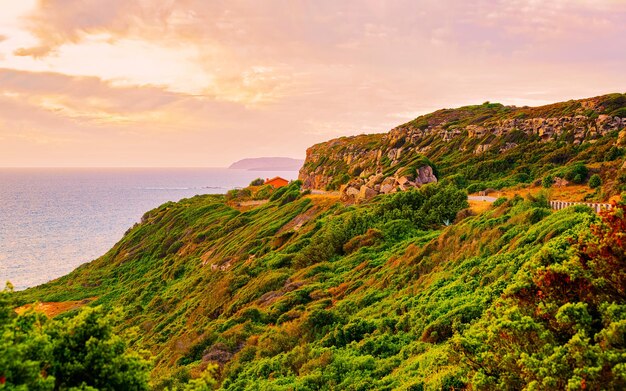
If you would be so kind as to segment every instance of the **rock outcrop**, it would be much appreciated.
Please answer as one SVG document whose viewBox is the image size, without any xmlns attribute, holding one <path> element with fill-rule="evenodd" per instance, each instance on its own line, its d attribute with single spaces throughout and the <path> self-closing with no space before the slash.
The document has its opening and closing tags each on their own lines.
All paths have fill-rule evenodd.
<svg viewBox="0 0 626 391">
<path fill-rule="evenodd" d="M 432 167 L 427 165 L 417 168 L 415 175 L 406 175 L 398 176 L 398 175 L 386 177 L 380 174 L 373 175 L 368 178 L 355 178 L 340 187 L 340 194 L 343 201 L 363 201 L 374 197 L 379 194 L 387 194 L 419 187 L 425 184 L 437 182 L 437 178 L 434 174 Z M 401 172 L 404 170 L 397 170 Z"/>
</svg>

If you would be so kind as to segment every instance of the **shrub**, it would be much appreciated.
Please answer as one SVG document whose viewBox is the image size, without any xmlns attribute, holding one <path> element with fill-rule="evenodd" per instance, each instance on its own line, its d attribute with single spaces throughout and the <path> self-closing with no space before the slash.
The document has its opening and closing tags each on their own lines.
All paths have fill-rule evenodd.
<svg viewBox="0 0 626 391">
<path fill-rule="evenodd" d="M 486 185 L 482 183 L 473 183 L 468 186 L 467 187 L 467 191 L 469 194 L 478 192 L 486 189 Z"/>
<path fill-rule="evenodd" d="M 545 188 L 551 188 L 554 183 L 554 178 L 552 175 L 548 175 L 544 177 L 542 181 L 542 186 Z"/>
<path fill-rule="evenodd" d="M 260 186 L 264 185 L 265 181 L 261 178 L 257 178 L 252 181 L 251 180 L 250 186 Z"/>
<path fill-rule="evenodd" d="M 271 185 L 266 185 L 262 187 L 254 194 L 254 199 L 258 200 L 262 200 L 269 199 L 269 198 L 272 194 L 273 188 Z"/>
<path fill-rule="evenodd" d="M 591 176 L 588 183 L 589 187 L 593 189 L 600 187 L 602 185 L 602 181 L 599 175 L 595 174 Z"/>
<path fill-rule="evenodd" d="M 148 390 L 148 363 L 137 354 L 128 350 L 126 340 L 114 333 L 114 326 L 120 323 L 121 313 L 105 313 L 102 307 L 86 307 L 75 316 L 51 320 L 42 315 L 32 311 L 22 315 L 15 314 L 8 299 L 10 291 L 0 291 L 0 389 L 67 390 L 121 389 L 128 390 Z"/>
<path fill-rule="evenodd" d="M 448 177 L 443 180 L 442 182 L 446 183 L 444 184 L 450 183 L 454 184 L 457 188 L 466 188 L 468 185 L 467 179 L 462 175 L 460 174 L 456 174 Z"/>
<path fill-rule="evenodd" d="M 577 163 L 572 166 L 567 167 L 564 177 L 567 180 L 579 184 L 584 182 L 588 174 L 588 169 L 583 163 Z"/>
<path fill-rule="evenodd" d="M 604 161 L 613 161 L 617 159 L 623 155 L 623 150 L 614 146 L 613 146 L 605 153 L 604 157 Z"/>
<path fill-rule="evenodd" d="M 498 207 L 498 206 L 502 205 L 507 202 L 508 199 L 505 197 L 500 197 L 494 201 L 493 204 L 494 207 Z"/>
<path fill-rule="evenodd" d="M 375 245 L 381 240 L 383 236 L 381 231 L 377 229 L 368 229 L 365 234 L 356 236 L 351 239 L 345 244 L 343 246 L 343 250 L 345 254 L 349 254 L 356 251 L 361 248 Z"/>
</svg>

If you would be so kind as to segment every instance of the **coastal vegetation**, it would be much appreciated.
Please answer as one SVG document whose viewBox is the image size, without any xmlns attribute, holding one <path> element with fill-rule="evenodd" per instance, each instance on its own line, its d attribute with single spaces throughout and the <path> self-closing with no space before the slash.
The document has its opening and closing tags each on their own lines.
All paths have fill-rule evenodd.
<svg viewBox="0 0 626 391">
<path fill-rule="evenodd" d="M 200 389 L 247 390 L 483 390 L 624 389 L 626 385 L 626 240 L 626 198 L 621 197 L 622 128 L 576 144 L 558 138 L 543 140 L 513 132 L 490 138 L 491 145 L 519 142 L 520 148 L 459 153 L 460 142 L 480 143 L 465 134 L 445 145 L 434 137 L 420 141 L 418 147 L 432 146 L 429 152 L 381 157 L 382 170 L 371 175 L 418 177 L 426 165 L 438 181 L 348 202 L 330 194 L 311 194 L 301 188 L 342 184 L 324 180 L 325 171 L 353 179 L 373 169 L 370 152 L 389 146 L 415 151 L 417 139 L 375 135 L 344 139 L 316 147 L 303 167 L 305 179 L 277 189 L 257 184 L 222 195 L 205 195 L 168 203 L 150 211 L 105 255 L 52 282 L 23 291 L 2 293 L 0 307 L 0 347 L 8 359 L 0 358 L 0 388 L 59 389 L 140 389 L 171 390 Z M 598 100 L 591 111 L 577 101 L 539 108 L 515 109 L 492 103 L 433 113 L 408 124 L 422 131 L 445 117 L 448 130 L 485 121 L 484 116 L 521 119 L 581 112 L 586 118 L 598 118 L 606 112 L 618 113 L 625 103 L 619 94 Z M 556 187 L 578 186 L 597 199 L 613 198 L 613 208 L 599 213 L 581 204 L 553 212 L 547 198 Z M 79 302 L 88 299 L 89 304 L 49 319 L 32 309 L 17 315 L 10 309 L 36 302 Z M 469 208 L 467 193 L 492 188 L 507 192 L 478 213 Z M 351 142 L 350 166 L 343 160 Z M 263 200 L 252 207 L 243 203 Z"/>
<path fill-rule="evenodd" d="M 220 196 L 199 196 L 153 210 L 105 256 L 54 282 L 13 295 L 16 302 L 76 300 L 96 296 L 97 311 L 120 309 L 124 313 L 119 332 L 136 331 L 127 340 L 135 352 L 149 351 L 152 365 L 151 386 L 156 389 L 184 389 L 193 380 L 212 379 L 222 389 L 395 389 L 522 388 L 524 384 L 538 384 L 537 389 L 549 389 L 553 385 L 591 383 L 608 374 L 620 386 L 623 347 L 620 342 L 623 284 L 619 264 L 625 253 L 614 228 L 623 227 L 625 206 L 618 206 L 601 220 L 588 207 L 578 206 L 551 213 L 544 197 L 503 199 L 481 216 L 467 216 L 460 211 L 466 207 L 464 193 L 453 186 L 431 185 L 415 190 L 385 196 L 363 205 L 347 206 L 335 201 L 305 197 L 285 203 L 281 197 L 264 206 L 242 213 L 228 207 Z M 551 361 L 556 355 L 564 361 L 547 376 L 542 375 L 543 362 Z M 77 322 L 86 316 L 82 311 L 66 313 L 58 321 Z M 583 349 L 592 356 L 574 361 L 575 349 Z"/>
</svg>

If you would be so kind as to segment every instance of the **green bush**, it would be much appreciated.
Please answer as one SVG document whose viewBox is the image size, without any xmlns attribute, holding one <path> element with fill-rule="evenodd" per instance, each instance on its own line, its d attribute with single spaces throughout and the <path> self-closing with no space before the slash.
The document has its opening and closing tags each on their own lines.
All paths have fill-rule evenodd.
<svg viewBox="0 0 626 391">
<path fill-rule="evenodd" d="M 0 292 L 0 380 L 0 389 L 67 390 L 71 389 L 92 390 L 148 390 L 148 363 L 135 353 L 130 353 L 127 348 L 126 340 L 114 333 L 113 327 L 120 322 L 121 313 L 105 313 L 102 307 L 86 307 L 76 315 L 50 321 L 43 315 L 30 311 L 22 315 L 16 315 L 11 308 L 9 299 L 10 291 Z"/>
<path fill-rule="evenodd" d="M 485 184 L 481 183 L 473 183 L 467 186 L 467 192 L 470 194 L 485 190 L 487 187 Z"/>
<path fill-rule="evenodd" d="M 604 161 L 613 161 L 623 156 L 624 152 L 622 149 L 615 146 L 613 146 L 605 153 L 604 157 Z"/>
<path fill-rule="evenodd" d="M 498 207 L 506 203 L 509 200 L 505 197 L 500 197 L 494 201 L 492 205 L 495 207 Z"/>
<path fill-rule="evenodd" d="M 584 183 L 587 177 L 588 173 L 588 168 L 584 164 L 580 163 L 575 164 L 570 166 L 565 169 L 565 170 L 561 175 L 567 180 L 579 184 Z"/>
<path fill-rule="evenodd" d="M 545 188 L 551 188 L 554 183 L 554 178 L 552 175 L 548 175 L 544 177 L 542 181 L 542 186 Z"/>
<path fill-rule="evenodd" d="M 599 175 L 595 174 L 591 176 L 588 183 L 589 187 L 593 189 L 600 187 L 602 185 L 602 181 Z"/>
</svg>

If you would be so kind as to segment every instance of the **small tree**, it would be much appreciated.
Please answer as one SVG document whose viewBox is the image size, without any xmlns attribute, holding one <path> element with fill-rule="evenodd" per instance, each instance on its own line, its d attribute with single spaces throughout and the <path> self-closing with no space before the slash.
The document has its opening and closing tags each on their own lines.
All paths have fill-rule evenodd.
<svg viewBox="0 0 626 391">
<path fill-rule="evenodd" d="M 266 182 L 261 178 L 257 178 L 252 181 L 251 182 L 249 186 L 261 186 Z"/>
<path fill-rule="evenodd" d="M 130 352 L 124 339 L 113 332 L 114 325 L 119 319 L 119 314 L 105 314 L 101 307 L 87 307 L 76 316 L 61 320 L 48 318 L 44 315 L 31 310 L 19 315 L 14 312 L 10 301 L 11 287 L 0 292 L 0 389 L 35 390 L 148 390 L 148 362 L 135 353 Z"/>
<path fill-rule="evenodd" d="M 554 183 L 554 178 L 552 175 L 548 175 L 544 177 L 542 181 L 542 186 L 545 188 L 551 188 Z"/>
<path fill-rule="evenodd" d="M 102 390 L 147 390 L 148 375 L 147 371 L 148 363 L 135 353 L 129 352 L 125 340 L 113 332 L 113 327 L 120 319 L 120 313 L 106 314 L 101 307 L 86 307 L 77 316 L 65 320 L 52 322 L 47 332 L 52 344 L 52 353 L 53 359 L 48 371 L 56 380 L 55 387 L 59 389 L 86 386 L 90 386 Z"/>
<path fill-rule="evenodd" d="M 602 185 L 602 181 L 599 175 L 595 174 L 591 176 L 588 183 L 589 187 L 593 189 L 600 187 Z"/>
<path fill-rule="evenodd" d="M 7 282 L 7 287 L 0 291 L 0 390 L 53 390 L 55 380 L 54 376 L 47 376 L 45 369 L 51 354 L 50 344 L 44 330 L 47 319 L 43 315 L 30 311 L 18 316 L 13 310 L 12 295 L 12 286 Z"/>
</svg>

